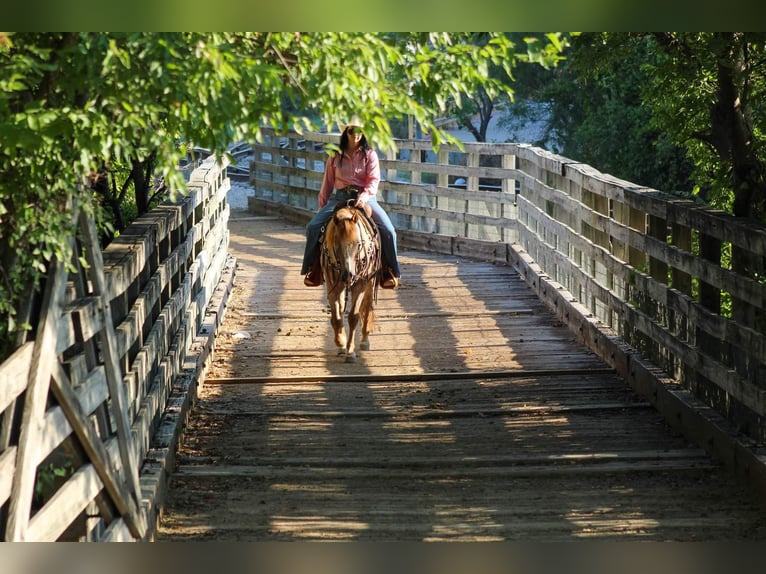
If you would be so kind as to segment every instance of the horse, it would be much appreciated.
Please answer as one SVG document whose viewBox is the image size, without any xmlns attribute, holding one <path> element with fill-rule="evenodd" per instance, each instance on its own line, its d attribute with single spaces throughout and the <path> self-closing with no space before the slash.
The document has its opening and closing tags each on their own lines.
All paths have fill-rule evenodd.
<svg viewBox="0 0 766 574">
<path fill-rule="evenodd" d="M 320 259 L 320 263 L 326 287 L 327 300 L 331 311 L 331 323 L 334 333 L 334 339 L 339 355 L 345 354 L 345 361 L 351 363 L 356 362 L 355 338 L 358 325 L 361 320 L 361 331 L 360 350 L 369 350 L 369 335 L 373 328 L 375 319 L 374 304 L 377 298 L 378 281 L 381 264 L 380 238 L 376 225 L 365 211 L 353 206 L 353 199 L 346 203 L 339 203 L 324 231 Z M 344 329 L 344 316 L 348 308 L 348 334 Z"/>
</svg>

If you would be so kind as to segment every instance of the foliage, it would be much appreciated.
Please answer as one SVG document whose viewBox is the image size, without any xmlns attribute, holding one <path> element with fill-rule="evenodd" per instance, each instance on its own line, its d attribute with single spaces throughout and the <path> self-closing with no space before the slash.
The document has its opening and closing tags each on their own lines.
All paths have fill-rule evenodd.
<svg viewBox="0 0 766 574">
<path fill-rule="evenodd" d="M 552 83 L 556 126 L 564 144 L 564 154 L 585 161 L 623 178 L 673 192 L 678 175 L 687 174 L 694 197 L 739 217 L 766 222 L 766 33 L 725 32 L 685 33 L 611 33 L 585 34 L 578 38 L 565 70 L 569 77 Z M 743 246 L 725 243 L 716 256 L 721 265 L 739 274 L 761 282 L 766 274 L 766 261 Z M 738 301 L 723 291 L 716 302 L 697 289 L 696 295 L 707 304 L 721 304 L 721 313 L 747 325 L 763 324 L 763 320 L 747 301 Z M 696 245 L 692 252 L 702 253 L 702 245 Z"/>
<path fill-rule="evenodd" d="M 739 216 L 766 219 L 766 82 L 766 33 L 720 33 L 680 33 L 630 37 L 631 41 L 651 41 L 658 55 L 649 69 L 652 80 L 645 86 L 643 97 L 653 109 L 655 125 L 663 126 L 675 141 L 685 146 L 695 166 L 695 180 L 712 203 Z"/>
<path fill-rule="evenodd" d="M 499 91 L 496 95 L 489 93 L 482 85 L 462 103 L 450 110 L 452 116 L 480 142 L 486 141 L 488 126 L 494 111 L 514 101 L 517 84 L 515 78 L 519 73 L 524 80 L 518 84 L 524 87 L 531 86 L 533 79 L 544 70 L 554 68 L 563 58 L 562 53 L 569 45 L 569 35 L 557 33 L 542 34 L 508 33 L 505 38 L 515 47 L 523 46 L 523 51 L 516 53 L 515 61 L 505 67 L 495 64 L 488 66 L 487 73 L 490 78 L 506 86 L 506 90 Z M 486 44 L 490 38 L 489 33 L 473 33 L 469 40 L 478 47 Z M 515 66 L 516 61 L 538 64 L 538 66 Z M 478 125 L 474 125 L 474 117 L 478 117 Z"/>
<path fill-rule="evenodd" d="M 34 501 L 38 506 L 42 506 L 58 488 L 65 478 L 72 475 L 74 471 L 73 465 L 71 460 L 66 460 L 60 466 L 53 463 L 42 465 L 38 468 L 34 491 Z"/>
<path fill-rule="evenodd" d="M 601 171 L 638 184 L 670 192 L 689 192 L 692 187 L 690 180 L 692 165 L 681 145 L 671 140 L 667 130 L 654 121 L 653 111 L 642 99 L 642 88 L 653 79 L 647 63 L 654 57 L 650 43 L 636 42 L 628 49 L 618 50 L 615 45 L 603 46 L 601 34 L 583 34 L 574 39 L 567 59 L 545 85 L 538 81 L 540 97 L 549 103 L 550 117 L 546 140 L 538 143 L 554 149 L 563 155 L 594 166 Z"/>
<path fill-rule="evenodd" d="M 73 232 L 72 203 L 94 214 L 93 188 L 116 190 L 119 185 L 106 185 L 102 179 L 120 169 L 136 169 L 154 158 L 154 175 L 161 177 L 171 197 L 184 191 L 183 177 L 176 167 L 190 145 L 205 147 L 220 155 L 233 140 L 258 141 L 262 126 L 300 131 L 330 126 L 356 115 L 364 121 L 369 140 L 382 149 L 394 147 L 389 119 L 411 116 L 432 135 L 433 147 L 452 139 L 434 124 L 435 119 L 481 87 L 491 97 L 510 92 L 506 84 L 486 76 L 490 65 L 509 72 L 517 57 L 506 35 L 491 32 L 482 46 L 473 45 L 470 33 L 375 34 L 371 33 L 283 33 L 0 33 L 0 244 L 0 359 L 14 347 L 26 329 L 23 296 L 31 293 L 52 259 L 71 260 L 67 239 Z M 541 59 L 555 57 L 555 48 L 543 48 Z"/>
<path fill-rule="evenodd" d="M 582 35 L 572 57 L 578 81 L 592 92 L 611 92 L 621 85 L 628 87 L 636 117 L 629 125 L 646 127 L 624 133 L 653 133 L 651 141 L 662 144 L 656 150 L 668 159 L 677 156 L 680 149 L 691 166 L 695 192 L 714 205 L 738 216 L 766 219 L 766 158 L 764 154 L 766 139 L 766 34 L 733 32 L 687 33 L 607 33 Z M 605 108 L 604 121 L 610 122 L 613 113 L 619 113 L 620 106 Z"/>
</svg>

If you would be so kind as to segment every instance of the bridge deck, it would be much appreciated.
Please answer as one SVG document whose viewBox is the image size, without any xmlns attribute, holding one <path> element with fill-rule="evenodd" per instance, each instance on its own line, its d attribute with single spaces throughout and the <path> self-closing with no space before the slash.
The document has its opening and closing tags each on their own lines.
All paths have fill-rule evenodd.
<svg viewBox="0 0 766 574">
<path fill-rule="evenodd" d="M 358 364 L 346 364 L 334 352 L 323 290 L 303 288 L 299 272 L 304 229 L 284 222 L 235 212 L 231 222 L 231 250 L 238 258 L 236 283 L 218 340 L 214 361 L 181 445 L 157 540 L 550 540 L 586 537 L 626 540 L 762 540 L 766 535 L 766 516 L 750 495 L 700 450 L 669 430 L 659 416 L 588 350 L 578 345 L 510 268 L 421 252 L 402 251 L 403 283 L 400 290 L 379 292 L 377 328 Z"/>
</svg>

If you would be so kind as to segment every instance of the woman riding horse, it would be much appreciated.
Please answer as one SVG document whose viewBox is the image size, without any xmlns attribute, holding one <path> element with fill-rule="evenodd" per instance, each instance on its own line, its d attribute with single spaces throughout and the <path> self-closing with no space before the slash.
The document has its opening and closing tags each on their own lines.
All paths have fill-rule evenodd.
<svg viewBox="0 0 766 574">
<path fill-rule="evenodd" d="M 372 209 L 372 217 L 380 232 L 383 267 L 381 273 L 380 286 L 387 289 L 393 289 L 398 286 L 400 274 L 397 252 L 395 228 L 386 213 L 376 200 L 376 196 L 380 179 L 380 170 L 378 156 L 370 147 L 364 135 L 360 121 L 356 119 L 345 125 L 341 135 L 340 153 L 327 158 L 322 185 L 318 197 L 319 209 L 307 226 L 306 233 L 307 238 L 301 274 L 305 275 L 304 284 L 311 287 L 322 285 L 323 281 L 319 255 L 319 242 L 322 231 L 329 220 L 337 203 L 353 200 L 355 206 L 362 207 L 366 204 Z"/>
</svg>

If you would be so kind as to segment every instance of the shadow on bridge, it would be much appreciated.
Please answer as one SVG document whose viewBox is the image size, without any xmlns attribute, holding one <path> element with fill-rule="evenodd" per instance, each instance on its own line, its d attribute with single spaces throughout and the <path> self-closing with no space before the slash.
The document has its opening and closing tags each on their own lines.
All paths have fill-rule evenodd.
<svg viewBox="0 0 766 574">
<path fill-rule="evenodd" d="M 402 251 L 403 283 L 399 291 L 379 293 L 378 326 L 371 339 L 372 348 L 354 365 L 335 355 L 323 290 L 304 288 L 299 273 L 304 238 L 301 226 L 235 212 L 231 222 L 230 249 L 238 259 L 236 284 L 217 340 L 215 357 L 184 435 L 157 539 L 162 540 L 547 540 L 589 538 L 617 540 L 724 540 L 763 539 L 766 519 L 751 497 L 701 451 L 668 430 L 659 416 L 559 323 L 508 267 L 410 251 Z"/>
</svg>

